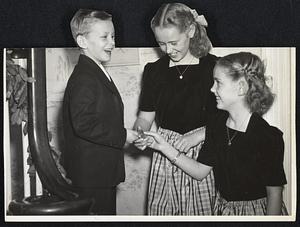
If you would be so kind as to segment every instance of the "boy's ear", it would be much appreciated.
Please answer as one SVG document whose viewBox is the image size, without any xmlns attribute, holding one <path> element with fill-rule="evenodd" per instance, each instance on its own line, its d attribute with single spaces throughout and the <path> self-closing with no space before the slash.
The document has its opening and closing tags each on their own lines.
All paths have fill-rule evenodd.
<svg viewBox="0 0 300 227">
<path fill-rule="evenodd" d="M 77 43 L 80 48 L 85 49 L 87 48 L 86 38 L 82 35 L 78 35 L 76 39 Z"/>
<path fill-rule="evenodd" d="M 241 78 L 239 82 L 238 81 L 239 89 L 238 94 L 239 96 L 243 96 L 246 95 L 246 94 L 248 90 L 249 89 L 248 84 L 244 78 Z"/>
<path fill-rule="evenodd" d="M 195 33 L 195 29 L 196 29 L 194 24 L 191 24 L 189 29 L 188 36 L 189 38 L 193 38 Z"/>
</svg>

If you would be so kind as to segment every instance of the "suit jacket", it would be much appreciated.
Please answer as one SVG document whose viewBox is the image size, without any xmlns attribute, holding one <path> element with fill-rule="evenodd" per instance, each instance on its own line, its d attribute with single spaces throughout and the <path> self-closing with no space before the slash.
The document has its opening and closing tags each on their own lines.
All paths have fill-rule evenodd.
<svg viewBox="0 0 300 227">
<path fill-rule="evenodd" d="M 125 180 L 124 155 L 122 149 L 126 140 L 126 130 L 124 127 L 124 107 L 119 93 L 113 82 L 110 82 L 101 69 L 92 59 L 84 55 L 80 55 L 79 60 L 69 80 L 65 91 L 63 105 L 63 125 L 66 148 L 64 158 L 64 162 L 68 177 L 72 180 L 72 184 L 76 187 L 94 188 L 97 187 L 110 187 L 115 186 Z"/>
</svg>

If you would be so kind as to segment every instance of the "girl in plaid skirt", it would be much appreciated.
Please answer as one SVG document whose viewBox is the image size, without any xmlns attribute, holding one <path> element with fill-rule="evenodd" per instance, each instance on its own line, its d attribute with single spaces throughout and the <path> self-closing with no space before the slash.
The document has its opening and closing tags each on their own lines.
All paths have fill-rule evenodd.
<svg viewBox="0 0 300 227">
<path fill-rule="evenodd" d="M 160 151 L 178 167 L 196 179 L 204 179 L 213 167 L 217 192 L 217 197 L 214 209 L 214 215 L 286 215 L 287 211 L 282 199 L 282 191 L 286 181 L 285 173 L 283 168 L 284 144 L 281 131 L 275 127 L 269 125 L 261 116 L 268 111 L 273 102 L 274 97 L 265 81 L 265 69 L 264 65 L 258 56 L 245 52 L 228 55 L 219 59 L 214 69 L 214 84 L 210 90 L 216 95 L 217 107 L 220 111 L 216 116 L 213 121 L 208 124 L 206 131 L 206 140 L 196 161 L 170 146 L 159 134 L 152 132 L 145 132 L 155 140 L 148 140 L 148 146 Z"/>
<path fill-rule="evenodd" d="M 151 21 L 151 26 L 157 42 L 165 55 L 155 62 L 146 64 L 143 75 L 138 117 L 133 128 L 149 131 L 154 120 L 159 128 L 159 132 L 167 141 L 174 148 L 186 153 L 187 156 L 193 159 L 197 158 L 205 136 L 205 128 L 208 118 L 213 115 L 216 110 L 216 104 L 214 96 L 210 91 L 213 81 L 213 70 L 217 57 L 208 53 L 212 46 L 207 36 L 205 28 L 207 24 L 204 17 L 182 3 L 169 3 L 161 6 Z M 154 151 L 152 161 L 148 194 L 148 215 L 211 215 L 215 198 L 214 178 L 212 173 L 202 181 L 195 180 L 175 165 L 159 152 Z M 139 149 L 145 149 L 146 140 L 141 139 L 134 142 Z"/>
</svg>

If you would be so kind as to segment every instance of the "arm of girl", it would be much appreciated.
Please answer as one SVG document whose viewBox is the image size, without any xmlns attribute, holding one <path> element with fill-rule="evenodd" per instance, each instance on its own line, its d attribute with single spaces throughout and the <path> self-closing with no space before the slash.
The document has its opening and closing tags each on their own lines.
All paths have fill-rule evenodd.
<svg viewBox="0 0 300 227">
<path fill-rule="evenodd" d="M 155 112 L 150 112 L 140 111 L 138 117 L 135 122 L 133 128 L 135 130 L 145 131 L 149 131 L 154 121 L 155 117 Z M 148 138 L 140 138 L 134 141 L 134 144 L 138 149 L 143 150 L 147 147 L 147 142 L 152 138 L 146 137 Z"/>
<path fill-rule="evenodd" d="M 205 139 L 205 127 L 202 127 L 192 132 L 187 133 L 182 136 L 174 143 L 174 147 L 181 152 L 187 153 L 189 149 L 193 147 L 198 145 L 200 143 Z"/>
<path fill-rule="evenodd" d="M 198 180 L 202 180 L 204 178 L 208 175 L 212 168 L 212 167 L 203 164 L 195 160 L 188 157 L 177 150 L 164 140 L 158 133 L 152 132 L 145 132 L 145 134 L 154 138 L 154 140 L 153 140 L 147 144 L 148 146 L 152 148 L 160 151 L 170 160 L 181 169 L 188 174 L 194 178 Z"/>
<path fill-rule="evenodd" d="M 281 215 L 282 201 L 282 186 L 268 186 L 266 187 L 267 193 L 267 215 Z"/>
</svg>

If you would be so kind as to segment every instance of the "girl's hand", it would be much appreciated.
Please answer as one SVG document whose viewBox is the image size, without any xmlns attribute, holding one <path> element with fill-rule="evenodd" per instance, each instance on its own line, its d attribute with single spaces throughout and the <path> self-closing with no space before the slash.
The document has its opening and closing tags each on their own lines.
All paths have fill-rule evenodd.
<svg viewBox="0 0 300 227">
<path fill-rule="evenodd" d="M 203 128 L 200 129 L 191 133 L 186 133 L 188 134 L 183 135 L 175 142 L 173 146 L 178 150 L 181 152 L 187 153 L 189 150 L 191 148 L 196 146 L 204 140 L 205 134 L 205 129 Z"/>
<path fill-rule="evenodd" d="M 149 132 L 144 132 L 145 136 L 146 134 L 148 138 L 152 138 L 152 140 L 148 140 L 147 146 L 148 146 L 156 150 L 162 151 L 162 152 L 170 147 L 172 147 L 164 138 L 157 133 L 155 132 L 147 131 Z"/>
<path fill-rule="evenodd" d="M 154 140 L 153 137 L 149 136 L 145 136 L 145 138 L 138 138 L 138 139 L 134 141 L 134 145 L 140 150 L 145 150 L 149 143 L 150 145 L 153 141 Z"/>
</svg>

